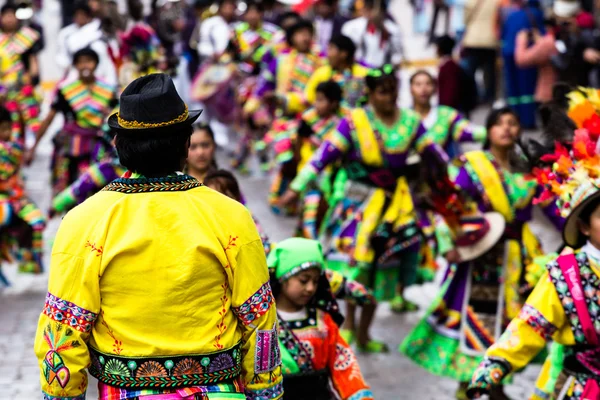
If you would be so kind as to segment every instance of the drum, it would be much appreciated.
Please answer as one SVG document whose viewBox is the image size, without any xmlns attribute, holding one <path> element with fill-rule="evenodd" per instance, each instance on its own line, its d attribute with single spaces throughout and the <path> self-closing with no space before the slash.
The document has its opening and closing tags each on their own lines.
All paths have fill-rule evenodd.
<svg viewBox="0 0 600 400">
<path fill-rule="evenodd" d="M 234 81 L 235 63 L 229 63 L 227 64 L 205 64 L 198 73 L 192 85 L 192 99 L 203 103 L 209 114 L 214 116 L 221 122 L 227 124 L 231 123 L 235 119 L 237 106 L 236 104 Z"/>
</svg>

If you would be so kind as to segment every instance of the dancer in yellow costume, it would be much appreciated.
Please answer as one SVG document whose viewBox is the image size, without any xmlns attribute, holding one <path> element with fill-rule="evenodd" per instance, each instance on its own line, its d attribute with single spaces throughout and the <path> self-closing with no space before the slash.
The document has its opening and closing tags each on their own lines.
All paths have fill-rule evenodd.
<svg viewBox="0 0 600 400">
<path fill-rule="evenodd" d="M 537 385 L 540 390 L 533 398 L 552 398 L 563 400 L 600 399 L 600 312 L 598 306 L 600 291 L 600 158 L 597 152 L 597 143 L 600 132 L 594 123 L 576 131 L 571 150 L 558 145 L 551 168 L 538 172 L 538 180 L 547 183 L 547 189 L 540 198 L 557 197 L 556 203 L 566 219 L 563 231 L 563 240 L 568 246 L 580 250 L 575 254 L 567 252 L 548 263 L 546 270 L 520 312 L 512 321 L 498 341 L 486 353 L 485 358 L 473 375 L 468 393 L 471 398 L 478 398 L 500 384 L 507 374 L 525 367 L 550 340 L 562 346 L 553 348 L 554 360 L 547 364 Z M 561 374 L 567 378 L 558 385 L 554 385 Z"/>
<path fill-rule="evenodd" d="M 130 171 L 66 215 L 58 232 L 52 253 L 48 294 L 39 322 L 35 345 L 41 372 L 41 384 L 45 399 L 84 399 L 87 386 L 86 369 L 99 380 L 100 399 L 178 399 L 278 399 L 283 395 L 279 349 L 277 342 L 277 318 L 262 244 L 251 216 L 243 205 L 203 186 L 196 179 L 178 172 L 183 168 L 192 131 L 191 124 L 199 117 L 200 111 L 190 111 L 178 95 L 170 78 L 163 73 L 138 78 L 126 88 L 120 97 L 120 111 L 109 118 L 109 126 L 117 131 L 116 146 L 122 163 Z"/>
</svg>

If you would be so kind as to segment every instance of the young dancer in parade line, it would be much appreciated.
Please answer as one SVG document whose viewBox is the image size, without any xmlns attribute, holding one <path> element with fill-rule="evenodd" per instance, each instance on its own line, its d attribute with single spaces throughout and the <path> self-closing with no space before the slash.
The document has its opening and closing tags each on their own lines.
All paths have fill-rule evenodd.
<svg viewBox="0 0 600 400">
<path fill-rule="evenodd" d="M 200 182 L 203 183 L 206 176 L 211 172 L 218 169 L 215 157 L 216 147 L 217 147 L 214 134 L 210 126 L 206 124 L 196 124 L 190 139 L 190 144 L 186 166 L 184 172 L 195 178 Z"/>
<path fill-rule="evenodd" d="M 413 108 L 422 118 L 421 122 L 427 130 L 428 140 L 439 145 L 451 159 L 460 154 L 459 143 L 484 142 L 486 137 L 485 127 L 475 126 L 455 109 L 445 106 L 433 106 L 431 101 L 436 91 L 437 81 L 428 71 L 420 70 L 413 74 L 410 79 L 410 89 L 413 100 Z M 417 278 L 420 282 L 433 280 L 437 266 L 436 257 L 444 253 L 448 236 L 448 227 L 442 216 L 435 212 L 434 207 L 429 203 L 427 194 L 429 189 L 418 174 L 412 183 L 418 217 L 418 224 L 424 239 L 421 248 L 421 260 Z M 397 308 L 402 306 L 402 297 L 398 297 L 398 301 L 392 301 L 392 310 L 401 311 Z M 438 253 L 441 249 L 442 253 Z"/>
<path fill-rule="evenodd" d="M 126 87 L 130 82 L 139 77 L 147 74 L 159 72 L 158 66 L 161 56 L 160 41 L 155 31 L 144 19 L 143 13 L 144 9 L 143 3 L 139 0 L 128 0 L 128 11 L 132 21 L 133 25 L 125 32 L 120 35 L 120 52 L 121 58 L 119 68 L 119 83 L 122 88 Z"/>
<path fill-rule="evenodd" d="M 321 55 L 314 52 L 312 48 L 314 29 L 311 22 L 302 20 L 291 27 L 286 32 L 286 39 L 291 48 L 288 52 L 277 55 L 261 73 L 261 77 L 256 89 L 250 100 L 244 105 L 244 116 L 248 117 L 257 110 L 261 101 L 270 102 L 276 104 L 278 109 L 272 130 L 274 138 L 282 127 L 295 117 L 295 113 L 302 108 L 303 100 L 303 94 L 310 77 L 322 63 Z M 286 190 L 291 180 L 282 172 L 280 178 L 275 181 L 271 188 L 270 200 L 275 212 L 280 212 L 276 206 L 279 198 Z M 287 208 L 286 213 L 295 214 L 296 206 Z M 284 165 L 282 169 L 289 168 L 293 170 L 293 165 Z"/>
<path fill-rule="evenodd" d="M 289 121 L 281 126 L 280 132 L 274 137 L 268 135 L 265 139 L 265 145 L 272 146 L 275 154 L 275 161 L 279 163 L 280 169 L 272 185 L 271 196 L 281 185 L 282 180 L 291 181 L 311 158 L 325 139 L 336 129 L 340 121 L 344 116 L 349 115 L 349 109 L 341 106 L 343 99 L 343 92 L 338 84 L 331 80 L 318 84 L 316 99 L 313 107 L 303 113 L 299 119 Z M 313 182 L 305 191 L 300 202 L 300 214 L 298 230 L 297 234 L 306 238 L 317 239 L 322 220 L 327 210 L 327 202 L 333 193 L 332 186 L 338 168 L 330 166 L 322 173 L 318 182 Z M 269 200 L 277 206 L 278 196 Z"/>
<path fill-rule="evenodd" d="M 355 62 L 356 46 L 352 40 L 346 36 L 340 35 L 332 37 L 328 47 L 327 56 L 328 64 L 321 67 L 315 71 L 308 82 L 304 93 L 305 99 L 305 106 L 313 105 L 316 99 L 316 87 L 321 83 L 329 80 L 333 80 L 341 86 L 344 94 L 344 105 L 351 107 L 357 107 L 359 100 L 364 98 L 365 90 L 364 79 L 368 71 L 368 69 Z"/>
<path fill-rule="evenodd" d="M 530 231 L 528 223 L 532 217 L 533 197 L 540 188 L 535 179 L 515 170 L 514 151 L 521 131 L 517 115 L 509 107 L 491 111 L 486 124 L 488 136 L 484 151 L 469 152 L 461 157 L 459 168 L 450 168 L 450 176 L 457 189 L 477 211 L 484 213 L 493 211 L 502 215 L 506 226 L 501 239 L 488 251 L 471 261 L 449 266 L 438 297 L 425 317 L 401 344 L 400 351 L 433 374 L 454 378 L 460 382 L 456 397 L 464 400 L 467 384 L 488 347 L 494 343 L 509 320 L 517 315 L 522 305 L 519 289 L 523 282 L 524 268 L 533 258 L 541 254 L 539 243 Z M 555 226 L 562 228 L 562 219 L 557 213 L 556 207 L 551 204 L 543 208 Z M 452 264 L 461 260 L 455 250 L 446 252 L 446 259 Z M 492 393 L 492 399 L 506 399 L 501 387 Z"/>
<path fill-rule="evenodd" d="M 538 173 L 538 180 L 547 183 L 547 190 L 539 199 L 554 198 L 566 220 L 563 230 L 563 239 L 566 245 L 578 250 L 576 254 L 567 251 L 546 265 L 547 270 L 539 281 L 520 312 L 512 321 L 498 341 L 486 353 L 486 357 L 473 375 L 468 393 L 471 398 L 478 398 L 502 383 L 503 378 L 510 373 L 522 369 L 552 340 L 562 346 L 559 350 L 554 345 L 555 360 L 550 367 L 551 390 L 548 396 L 560 400 L 600 399 L 600 330 L 598 301 L 600 295 L 600 164 L 597 149 L 598 130 L 576 130 L 572 151 L 557 146 L 554 165 Z M 543 391 L 535 394 L 533 398 L 541 398 Z"/>
<path fill-rule="evenodd" d="M 281 30 L 279 27 L 263 20 L 264 14 L 264 4 L 260 1 L 252 0 L 247 3 L 247 7 L 242 19 L 244 20 L 236 24 L 234 28 L 234 35 L 237 46 L 240 53 L 240 69 L 248 74 L 254 74 L 258 72 L 260 68 L 260 63 L 268 49 L 273 39 Z"/>
<path fill-rule="evenodd" d="M 43 240 L 42 236 L 45 225 L 45 219 L 41 211 L 26 195 L 20 174 L 25 142 L 23 125 L 18 107 L 13 101 L 12 106 L 12 112 L 0 105 L 0 262 L 5 261 L 11 262 L 16 257 L 21 272 L 39 273 L 43 271 Z M 0 270 L 0 284 L 9 285 Z"/>
<path fill-rule="evenodd" d="M 57 214 L 65 213 L 74 207 L 82 203 L 89 197 L 98 192 L 109 183 L 123 175 L 127 169 L 121 165 L 118 155 L 114 146 L 114 139 L 111 134 L 105 133 L 101 140 L 105 140 L 106 152 L 101 161 L 92 165 L 74 182 L 53 198 L 50 213 L 50 218 Z"/>
<path fill-rule="evenodd" d="M 413 74 L 410 79 L 410 88 L 413 101 L 413 108 L 422 117 L 422 123 L 427 130 L 428 139 L 439 145 L 447 154 L 450 159 L 460 155 L 459 144 L 472 142 L 479 143 L 483 143 L 487 138 L 485 126 L 477 126 L 473 124 L 455 109 L 447 106 L 433 106 L 431 101 L 436 91 L 437 82 L 433 76 L 427 71 L 421 70 Z"/>
<path fill-rule="evenodd" d="M 279 324 L 278 341 L 280 345 L 284 381 L 285 398 L 289 400 L 316 399 L 314 400 L 353 399 L 359 400 L 373 399 L 373 394 L 363 378 L 356 358 L 351 348 L 340 334 L 338 326 L 343 320 L 324 272 L 325 262 L 320 243 L 316 241 L 300 238 L 292 238 L 280 242 L 269 255 L 268 264 L 271 271 L 271 284 L 276 301 Z"/>
<path fill-rule="evenodd" d="M 277 318 L 263 247 L 249 212 L 240 204 L 202 185 L 194 178 L 180 173 L 185 163 L 193 124 L 201 112 L 189 110 L 177 93 L 171 79 L 166 74 L 152 74 L 135 80 L 121 94 L 119 112 L 109 117 L 108 124 L 116 132 L 116 147 L 121 161 L 128 172 L 66 215 L 58 231 L 52 254 L 48 295 L 38 326 L 35 349 L 40 364 L 42 392 L 47 399 L 84 399 L 87 386 L 86 368 L 98 381 L 101 400 L 144 398 L 171 399 L 280 399 L 283 393 L 279 348 L 277 342 Z"/>
<path fill-rule="evenodd" d="M 98 63 L 98 54 L 89 48 L 85 48 L 76 52 L 73 57 L 73 64 L 79 75 L 77 79 L 63 81 L 59 83 L 49 112 L 36 136 L 36 140 L 27 157 L 26 162 L 31 162 L 34 156 L 36 148 L 59 111 L 65 115 L 65 123 L 63 129 L 53 138 L 54 148 L 52 159 L 52 192 L 54 197 L 64 190 L 86 172 L 90 165 L 99 160 L 98 156 L 106 151 L 106 144 L 101 138 L 103 125 L 108 114 L 117 104 L 115 88 L 96 77 L 94 73 Z"/>
<path fill-rule="evenodd" d="M 416 215 L 407 181 L 403 176 L 409 152 L 416 148 L 419 152 L 431 149 L 423 145 L 425 130 L 418 115 L 413 110 L 397 109 L 398 82 L 393 67 L 387 65 L 380 69 L 370 71 L 366 78 L 368 105 L 364 108 L 353 109 L 348 117 L 342 119 L 336 131 L 329 135 L 310 162 L 303 168 L 281 200 L 282 205 L 291 204 L 330 165 L 341 163 L 349 178 L 344 187 L 344 196 L 340 196 L 324 228 L 332 238 L 332 247 L 328 254 L 328 264 L 332 269 L 342 271 L 348 278 L 357 280 L 374 290 L 377 300 L 388 299 L 394 296 L 397 285 L 404 287 L 411 285 L 415 280 L 420 238 L 415 219 Z M 345 334 L 351 339 L 356 332 L 359 349 L 371 352 L 387 351 L 387 345 L 369 338 L 368 333 L 375 307 L 363 307 L 360 327 L 357 331 L 354 316 L 356 306 L 349 304 Z"/>
<path fill-rule="evenodd" d="M 19 107 L 19 111 L 25 122 L 25 128 L 36 134 L 40 127 L 39 117 L 40 106 L 35 94 L 35 88 L 39 83 L 38 53 L 43 46 L 43 39 L 38 31 L 28 26 L 21 26 L 16 16 L 17 6 L 9 2 L 0 9 L 0 24 L 2 28 L 0 35 L 0 76 L 2 96 L 9 101 L 15 101 Z"/>
</svg>

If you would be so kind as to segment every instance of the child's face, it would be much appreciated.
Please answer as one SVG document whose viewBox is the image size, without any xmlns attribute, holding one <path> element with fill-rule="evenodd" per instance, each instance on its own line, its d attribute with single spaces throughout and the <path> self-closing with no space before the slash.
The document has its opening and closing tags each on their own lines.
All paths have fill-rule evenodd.
<svg viewBox="0 0 600 400">
<path fill-rule="evenodd" d="M 316 110 L 319 117 L 328 117 L 335 113 L 337 107 L 337 103 L 332 102 L 326 98 L 324 94 L 320 92 L 317 92 L 315 101 L 314 105 Z"/>
<path fill-rule="evenodd" d="M 588 237 L 590 242 L 597 248 L 600 248 L 600 202 L 595 209 L 590 215 L 589 224 L 581 222 L 580 225 L 580 230 L 584 235 Z"/>
<path fill-rule="evenodd" d="M 282 291 L 289 301 L 298 307 L 302 307 L 307 305 L 315 294 L 318 287 L 318 282 L 321 272 L 321 270 L 317 268 L 311 268 L 300 273 L 292 277 L 283 283 L 282 287 Z"/>
<path fill-rule="evenodd" d="M 8 121 L 3 121 L 5 122 L 0 122 L 0 140 L 3 141 L 8 141 L 11 139 L 11 135 L 12 131 L 11 132 L 12 123 Z"/>
</svg>

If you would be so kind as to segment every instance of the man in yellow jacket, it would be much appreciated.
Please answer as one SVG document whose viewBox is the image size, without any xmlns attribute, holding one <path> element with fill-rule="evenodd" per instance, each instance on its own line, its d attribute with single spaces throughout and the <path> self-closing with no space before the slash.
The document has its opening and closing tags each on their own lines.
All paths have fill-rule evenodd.
<svg viewBox="0 0 600 400">
<path fill-rule="evenodd" d="M 87 386 L 86 369 L 99 380 L 100 399 L 162 399 L 279 399 L 283 394 L 275 308 L 271 291 L 263 246 L 250 213 L 241 204 L 205 187 L 193 178 L 180 173 L 186 158 L 193 123 L 201 112 L 190 111 L 178 95 L 170 78 L 162 73 L 136 79 L 121 94 L 120 111 L 109 118 L 109 126 L 116 131 L 116 145 L 120 161 L 129 171 L 66 215 L 58 232 L 52 253 L 48 293 L 38 327 L 35 348 L 39 361 L 44 399 L 84 399 Z"/>
</svg>

